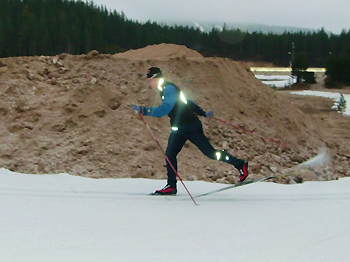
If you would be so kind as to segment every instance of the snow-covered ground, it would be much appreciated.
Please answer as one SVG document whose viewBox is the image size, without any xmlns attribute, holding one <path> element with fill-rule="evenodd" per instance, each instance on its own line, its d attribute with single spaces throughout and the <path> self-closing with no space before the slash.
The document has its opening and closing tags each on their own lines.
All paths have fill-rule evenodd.
<svg viewBox="0 0 350 262">
<path fill-rule="evenodd" d="M 332 107 L 336 109 L 338 103 L 341 96 L 341 94 L 340 93 L 326 92 L 315 91 L 307 90 L 302 90 L 304 91 L 300 91 L 290 92 L 293 94 L 304 95 L 317 96 L 330 98 L 334 100 L 335 101 L 335 105 Z M 346 94 L 343 94 L 344 97 L 346 101 L 346 106 L 347 106 L 343 114 L 345 115 L 349 115 L 350 117 L 350 95 Z"/>
<path fill-rule="evenodd" d="M 260 75 L 258 74 L 254 76 L 265 84 L 271 87 L 276 88 L 284 88 L 290 86 L 295 83 L 296 83 L 297 80 L 296 77 L 293 77 L 289 75 Z"/>
<path fill-rule="evenodd" d="M 292 84 L 296 83 L 296 78 L 288 75 L 258 75 L 258 74 L 254 76 L 265 84 L 271 87 L 276 88 L 284 88 L 289 86 Z M 335 104 L 332 108 L 336 108 L 337 102 L 339 102 L 340 97 L 341 95 L 340 93 L 328 92 L 315 91 L 307 90 L 302 90 L 304 91 L 299 91 L 291 92 L 292 94 L 305 95 L 318 96 L 330 98 L 334 100 Z M 345 115 L 349 115 L 350 117 L 350 95 L 346 94 L 343 94 L 344 98 L 345 98 L 347 107 L 344 112 L 343 114 Z"/>
<path fill-rule="evenodd" d="M 107 261 L 119 262 L 188 261 L 216 261 L 299 262 L 330 261 L 345 262 L 349 261 L 350 226 L 350 178 L 343 178 L 336 181 L 320 182 L 307 182 L 302 184 L 286 185 L 263 182 L 240 187 L 197 199 L 198 206 L 194 205 L 181 185 L 177 196 L 166 197 L 146 195 L 164 185 L 165 181 L 141 179 L 91 179 L 64 174 L 54 175 L 35 175 L 14 173 L 0 168 L 0 261 L 9 262 L 71 262 L 82 261 L 86 262 Z M 225 186 L 220 184 L 194 181 L 185 181 L 186 185 L 194 196 Z"/>
</svg>

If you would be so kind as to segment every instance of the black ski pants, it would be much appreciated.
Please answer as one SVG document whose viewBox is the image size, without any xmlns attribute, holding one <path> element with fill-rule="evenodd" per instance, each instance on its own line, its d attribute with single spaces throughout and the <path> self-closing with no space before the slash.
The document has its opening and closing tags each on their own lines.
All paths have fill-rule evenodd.
<svg viewBox="0 0 350 262">
<path fill-rule="evenodd" d="M 217 160 L 231 164 L 237 168 L 242 164 L 242 160 L 234 157 L 225 151 L 220 150 L 216 150 L 210 143 L 207 138 L 204 134 L 202 124 L 199 120 L 194 123 L 185 126 L 180 128 L 176 131 L 172 131 L 169 137 L 168 144 L 166 151 L 166 155 L 170 161 L 176 171 L 178 170 L 177 163 L 177 155 L 182 149 L 187 140 L 191 141 L 200 151 L 210 159 Z M 167 168 L 168 184 L 173 187 L 176 187 L 176 174 L 173 169 L 169 164 L 167 160 L 166 162 Z"/>
</svg>

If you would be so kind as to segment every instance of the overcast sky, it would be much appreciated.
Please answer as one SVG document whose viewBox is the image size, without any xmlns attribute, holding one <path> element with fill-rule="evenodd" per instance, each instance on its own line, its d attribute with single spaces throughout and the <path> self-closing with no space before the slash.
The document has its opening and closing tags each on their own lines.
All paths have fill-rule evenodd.
<svg viewBox="0 0 350 262">
<path fill-rule="evenodd" d="M 225 22 L 255 23 L 273 26 L 289 26 L 316 29 L 320 29 L 324 27 L 326 31 L 331 31 L 337 34 L 341 33 L 342 29 L 350 30 L 350 0 L 293 0 L 289 1 L 273 0 L 167 0 L 92 0 L 97 5 L 103 5 L 112 10 L 123 11 L 128 18 L 142 22 L 149 20 L 157 22 L 180 22 L 184 21 L 203 22 L 215 22 L 220 26 Z"/>
</svg>

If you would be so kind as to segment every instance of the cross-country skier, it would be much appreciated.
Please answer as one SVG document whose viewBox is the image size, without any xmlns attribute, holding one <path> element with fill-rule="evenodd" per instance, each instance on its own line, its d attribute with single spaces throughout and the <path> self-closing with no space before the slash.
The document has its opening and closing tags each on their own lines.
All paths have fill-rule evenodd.
<svg viewBox="0 0 350 262">
<path fill-rule="evenodd" d="M 177 172 L 177 156 L 183 147 L 186 141 L 189 140 L 198 147 L 201 152 L 211 159 L 217 160 L 231 164 L 239 171 L 240 177 L 240 181 L 244 181 L 248 175 L 248 162 L 234 157 L 225 151 L 214 149 L 204 134 L 202 124 L 198 116 L 210 117 L 214 115 L 212 111 L 206 112 L 184 95 L 184 93 L 173 83 L 164 80 L 161 70 L 157 67 L 152 67 L 148 69 L 146 77 L 148 84 L 151 88 L 158 91 L 162 100 L 162 104 L 157 107 L 147 107 L 132 105 L 133 110 L 145 116 L 158 117 L 162 117 L 166 115 L 170 116 L 171 130 L 172 130 L 168 140 L 168 145 L 166 151 L 166 155 Z M 154 194 L 165 195 L 175 195 L 177 192 L 176 182 L 177 184 L 176 173 L 166 160 L 168 178 L 166 186 L 162 189 L 156 190 Z"/>
</svg>

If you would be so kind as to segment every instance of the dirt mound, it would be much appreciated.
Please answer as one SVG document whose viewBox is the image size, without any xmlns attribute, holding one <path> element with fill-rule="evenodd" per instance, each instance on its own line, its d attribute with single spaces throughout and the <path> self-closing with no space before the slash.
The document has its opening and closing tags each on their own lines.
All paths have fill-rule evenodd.
<svg viewBox="0 0 350 262">
<path fill-rule="evenodd" d="M 203 57 L 196 52 L 180 46 L 162 44 L 115 55 L 73 56 L 68 54 L 52 57 L 23 57 L 0 59 L 4 66 L 0 67 L 0 117 L 2 124 L 0 128 L 0 166 L 16 171 L 34 173 L 53 173 L 66 172 L 71 174 L 97 178 L 106 177 L 133 177 L 166 178 L 163 156 L 138 116 L 131 111 L 129 103 L 151 106 L 159 105 L 161 101 L 158 94 L 148 88 L 144 76 L 147 69 L 152 66 L 159 66 L 167 79 L 174 82 L 194 101 L 207 111 L 213 110 L 217 117 L 265 137 L 277 140 L 291 147 L 287 148 L 247 132 L 222 123 L 214 119 L 202 119 L 206 134 L 217 149 L 225 149 L 235 156 L 249 160 L 252 178 L 265 176 L 292 166 L 316 154 L 321 147 L 328 147 L 334 159 L 334 164 L 325 169 L 313 171 L 329 179 L 348 174 L 349 146 L 341 139 L 330 137 L 322 127 L 322 120 L 318 121 L 301 110 L 287 98 L 269 88 L 256 79 L 245 64 L 227 59 Z M 238 174 L 231 166 L 207 159 L 193 144 L 187 143 L 179 156 L 179 173 L 184 179 L 215 181 L 234 183 Z M 164 149 L 170 131 L 168 118 L 145 118 Z"/>
<path fill-rule="evenodd" d="M 148 46 L 144 48 L 136 50 L 132 50 L 122 53 L 118 53 L 113 56 L 116 58 L 123 58 L 136 60 L 153 59 L 166 59 L 179 57 L 194 58 L 204 58 L 201 54 L 196 51 L 186 48 L 188 47 L 172 44 L 161 44 Z"/>
</svg>

